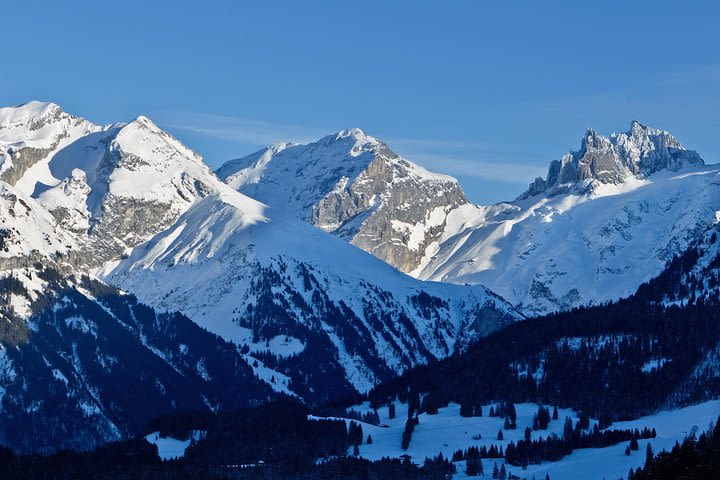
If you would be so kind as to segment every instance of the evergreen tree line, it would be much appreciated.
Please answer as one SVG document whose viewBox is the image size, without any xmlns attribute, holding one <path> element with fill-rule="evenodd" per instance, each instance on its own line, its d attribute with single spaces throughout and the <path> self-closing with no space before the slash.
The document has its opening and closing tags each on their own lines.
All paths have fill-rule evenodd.
<svg viewBox="0 0 720 480">
<path fill-rule="evenodd" d="M 458 450 L 454 452 L 451 458 L 453 462 L 455 462 L 472 459 L 495 459 L 504 458 L 505 455 L 502 446 L 491 445 L 489 448 L 485 445 L 479 446 L 481 447 L 472 446 L 465 450 Z"/>
<path fill-rule="evenodd" d="M 230 467 L 193 464 L 183 460 L 160 461 L 154 447 L 146 442 L 137 440 L 108 445 L 92 452 L 76 452 L 66 451 L 47 456 L 15 456 L 11 450 L 0 447 L 0 478 L 16 480 L 140 480 L 324 480 L 328 479 L 347 480 L 377 480 L 396 479 L 419 480 L 447 480 L 455 470 L 454 465 L 440 455 L 431 459 L 427 459 L 419 466 L 405 460 L 384 458 L 375 462 L 348 456 L 331 458 L 317 464 L 313 463 L 299 469 L 283 463 L 273 463 L 260 466 L 244 467 L 234 466 Z"/>
<path fill-rule="evenodd" d="M 445 480 L 454 470 L 453 464 L 440 455 L 417 466 L 407 461 L 385 459 L 373 462 L 346 455 L 348 447 L 362 443 L 363 434 L 361 425 L 353 421 L 346 428 L 345 421 L 308 419 L 308 408 L 295 399 L 281 396 L 278 400 L 257 407 L 231 412 L 210 413 L 204 412 L 181 412 L 164 416 L 152 422 L 149 428 L 166 433 L 188 433 L 193 430 L 205 430 L 200 440 L 192 440 L 182 459 L 160 461 L 156 446 L 140 438 L 108 444 L 89 452 L 65 451 L 47 455 L 16 455 L 9 449 L 0 447 L 0 479 L 154 479 L 322 479 L 327 478 L 358 479 L 404 478 L 422 480 Z"/>
<path fill-rule="evenodd" d="M 377 410 L 372 411 L 363 413 L 357 411 L 353 409 L 350 409 L 339 412 L 339 416 L 356 420 L 365 423 L 377 426 L 380 425 L 380 419 Z"/>
<path fill-rule="evenodd" d="M 557 461 L 570 454 L 575 450 L 587 448 L 602 448 L 628 441 L 634 441 L 656 437 L 654 429 L 633 430 L 627 429 L 600 430 L 596 423 L 591 432 L 585 433 L 579 426 L 579 421 L 574 429 L 571 421 L 568 417 L 565 424 L 564 433 L 562 438 L 555 435 L 550 435 L 545 438 L 530 439 L 526 437 L 516 443 L 510 441 L 505 450 L 505 459 L 508 464 L 516 466 L 526 467 L 530 464 L 539 464 L 543 462 Z"/>
<path fill-rule="evenodd" d="M 717 422 L 711 425 L 708 430 L 698 436 L 694 432 L 687 436 L 682 443 L 677 442 L 670 451 L 663 451 L 655 455 L 648 443 L 646 450 L 646 460 L 644 466 L 634 471 L 631 469 L 628 476 L 628 480 L 710 480 L 717 479 L 720 474 L 720 417 Z"/>
<path fill-rule="evenodd" d="M 467 351 L 436 363 L 411 369 L 400 377 L 375 387 L 369 394 L 371 405 L 377 407 L 395 399 L 405 401 L 422 396 L 420 411 L 432 414 L 452 401 L 459 403 L 464 416 L 482 415 L 482 406 L 501 398 L 509 402 L 533 402 L 548 403 L 575 410 L 601 420 L 604 427 L 618 420 L 632 419 L 649 414 L 666 405 L 671 395 L 682 390 L 681 403 L 696 402 L 720 394 L 720 376 L 691 379 L 693 370 L 720 342 L 720 299 L 701 300 L 691 304 L 666 306 L 633 298 L 602 306 L 583 308 L 516 323 L 481 340 Z M 659 357 L 665 361 L 652 370 L 645 367 Z M 568 338 L 580 338 L 579 345 L 568 342 Z M 512 417 L 501 414 L 508 417 L 508 427 L 513 428 Z"/>
</svg>

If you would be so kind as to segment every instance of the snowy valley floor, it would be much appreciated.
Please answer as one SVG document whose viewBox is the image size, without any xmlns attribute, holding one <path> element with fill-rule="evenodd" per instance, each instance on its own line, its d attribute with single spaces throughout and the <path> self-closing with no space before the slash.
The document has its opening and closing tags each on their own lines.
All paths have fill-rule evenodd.
<svg viewBox="0 0 720 480">
<path fill-rule="evenodd" d="M 396 403 L 396 417 L 390 420 L 388 407 L 382 407 L 378 411 L 381 426 L 362 423 L 364 439 L 371 434 L 373 443 L 359 445 L 360 456 L 373 460 L 385 457 L 399 457 L 407 453 L 415 464 L 440 453 L 450 459 L 454 451 L 472 446 L 503 446 L 504 450 L 509 443 L 523 438 L 525 428 L 532 425 L 533 414 L 537 412 L 537 404 L 517 404 L 517 430 L 503 430 L 504 440 L 497 441 L 498 432 L 503 426 L 503 419 L 496 417 L 461 417 L 459 405 L 453 404 L 441 409 L 437 415 L 421 414 L 409 447 L 406 451 L 401 449 L 401 439 L 407 417 L 407 404 Z M 702 433 L 720 414 L 720 400 L 714 400 L 672 411 L 665 411 L 631 421 L 617 422 L 611 425 L 610 429 L 656 428 L 657 437 L 649 440 L 640 440 L 640 449 L 629 456 L 624 455 L 627 442 L 604 448 L 579 449 L 559 461 L 530 466 L 525 470 L 507 465 L 508 472 L 526 479 L 543 479 L 547 473 L 552 480 L 602 479 L 611 480 L 626 478 L 630 468 L 636 468 L 644 463 L 646 444 L 650 443 L 654 452 L 671 449 L 676 441 L 680 442 L 694 430 Z M 579 419 L 573 410 L 559 409 L 558 420 L 551 421 L 548 430 L 533 432 L 533 438 L 545 437 L 553 433 L 562 436 L 564 419 L 569 416 L 575 422 Z M 491 478 L 491 473 L 496 459 L 483 459 L 485 478 Z M 465 476 L 465 462 L 456 462 L 457 471 L 453 479 L 476 478 Z M 364 404 L 355 411 L 370 411 L 369 404 Z M 487 405 L 482 408 L 486 415 L 492 405 Z M 472 439 L 480 433 L 481 440 Z M 591 428 L 597 422 L 591 419 Z"/>
</svg>

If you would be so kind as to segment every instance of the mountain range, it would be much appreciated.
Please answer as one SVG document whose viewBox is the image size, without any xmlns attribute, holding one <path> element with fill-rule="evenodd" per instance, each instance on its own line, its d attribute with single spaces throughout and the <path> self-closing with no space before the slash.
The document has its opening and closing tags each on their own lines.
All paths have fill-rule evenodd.
<svg viewBox="0 0 720 480">
<path fill-rule="evenodd" d="M 414 367 L 459 354 L 489 334 L 531 317 L 626 298 L 692 248 L 700 250 L 693 275 L 695 291 L 713 294 L 715 240 L 710 239 L 720 220 L 720 166 L 705 163 L 696 152 L 685 149 L 671 134 L 633 122 L 628 132 L 606 137 L 588 129 L 578 150 L 550 163 L 547 179 L 537 179 L 515 200 L 488 206 L 472 205 L 455 178 L 430 172 L 393 152 L 388 145 L 358 129 L 345 130 L 306 145 L 282 143 L 224 164 L 215 173 L 198 155 L 144 116 L 125 124 L 99 125 L 66 113 L 53 103 L 34 102 L 0 110 L 0 346 L 0 413 L 8 420 L 0 425 L 0 441 L 22 451 L 48 451 L 66 447 L 85 448 L 136 434 L 151 418 L 176 409 L 222 410 L 254 405 L 285 393 L 315 405 L 358 396 Z"/>
</svg>

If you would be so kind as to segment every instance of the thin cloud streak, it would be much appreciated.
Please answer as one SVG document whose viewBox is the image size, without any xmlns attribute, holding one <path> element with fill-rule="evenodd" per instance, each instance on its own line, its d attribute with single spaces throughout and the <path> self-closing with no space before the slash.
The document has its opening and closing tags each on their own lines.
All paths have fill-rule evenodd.
<svg viewBox="0 0 720 480">
<path fill-rule="evenodd" d="M 160 117 L 168 127 L 214 137 L 229 141 L 234 141 L 264 146 L 278 142 L 310 143 L 328 135 L 336 133 L 341 129 L 325 129 L 287 124 L 280 124 L 245 118 L 203 113 L 179 112 L 173 112 Z M 410 150 L 423 149 L 431 150 L 440 149 L 471 150 L 487 151 L 503 147 L 494 143 L 463 140 L 427 138 L 390 137 L 381 139 L 393 148 L 406 148 Z M 366 132 L 372 136 L 374 132 Z"/>
<path fill-rule="evenodd" d="M 500 160 L 485 160 L 481 159 L 475 160 L 449 157 L 444 155 L 434 155 L 417 153 L 408 158 L 431 170 L 457 176 L 480 178 L 487 180 L 526 185 L 533 181 L 537 177 L 544 177 L 546 168 L 537 165 L 521 164 Z"/>
<path fill-rule="evenodd" d="M 450 139 L 391 137 L 387 142 L 390 147 L 408 159 L 439 173 L 517 184 L 529 184 L 535 177 L 544 175 L 544 168 L 537 165 L 520 164 L 501 159 L 469 159 L 437 152 L 437 150 L 447 150 L 466 153 L 475 152 L 483 152 L 485 157 L 493 152 L 505 148 L 501 145 L 492 143 Z M 229 141 L 263 147 L 280 142 L 310 143 L 335 132 L 318 128 L 286 124 L 279 124 L 251 119 L 203 113 L 176 112 L 163 115 L 167 120 L 164 124 L 167 128 L 187 131 L 197 134 Z"/>
<path fill-rule="evenodd" d="M 167 117 L 167 121 L 163 122 L 167 127 L 191 132 L 224 140 L 260 146 L 266 146 L 281 142 L 309 143 L 329 134 L 326 130 L 286 124 L 279 124 L 243 118 L 203 113 L 173 112 L 161 117 Z"/>
<path fill-rule="evenodd" d="M 494 150 L 502 147 L 502 145 L 488 142 L 478 142 L 462 140 L 423 138 L 395 138 L 391 137 L 386 141 L 390 146 L 400 148 L 404 147 L 410 150 L 421 149 L 433 150 L 438 149 L 470 150 L 479 151 L 483 151 Z"/>
</svg>

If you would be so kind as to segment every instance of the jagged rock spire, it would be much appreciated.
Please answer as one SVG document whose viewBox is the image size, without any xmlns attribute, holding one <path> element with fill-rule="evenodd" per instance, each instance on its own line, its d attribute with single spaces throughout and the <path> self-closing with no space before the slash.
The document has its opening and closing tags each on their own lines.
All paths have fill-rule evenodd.
<svg viewBox="0 0 720 480">
<path fill-rule="evenodd" d="M 571 151 L 564 155 L 560 161 L 555 160 L 550 163 L 546 179 L 537 178 L 525 193 L 518 198 L 522 199 L 543 193 L 564 191 L 588 180 L 609 184 L 619 184 L 632 177 L 643 178 L 662 170 L 676 171 L 688 166 L 705 164 L 696 151 L 686 150 L 669 132 L 651 128 L 637 121 L 632 121 L 629 131 L 608 137 L 599 134 L 591 128 L 587 129 L 578 151 Z"/>
</svg>

